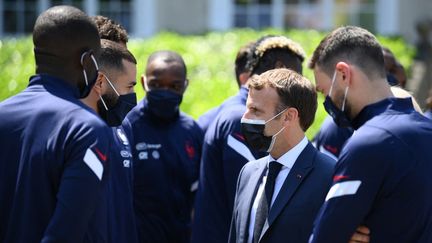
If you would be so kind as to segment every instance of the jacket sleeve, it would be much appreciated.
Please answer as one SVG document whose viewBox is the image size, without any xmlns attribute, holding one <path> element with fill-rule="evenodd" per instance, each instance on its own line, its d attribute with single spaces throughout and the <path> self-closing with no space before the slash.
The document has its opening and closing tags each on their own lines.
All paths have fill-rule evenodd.
<svg viewBox="0 0 432 243">
<path fill-rule="evenodd" d="M 310 241 L 314 243 L 335 242 L 348 242 L 358 226 L 363 225 L 367 226 L 367 216 L 373 209 L 374 202 L 380 197 L 380 190 L 382 190 L 388 171 L 389 165 L 392 159 L 387 156 L 386 148 L 377 144 L 359 143 L 358 139 L 345 147 L 338 162 L 333 179 L 333 183 L 327 195 L 324 203 L 315 221 L 313 233 Z"/>
<path fill-rule="evenodd" d="M 203 146 L 198 188 L 195 201 L 195 210 L 194 221 L 192 227 L 192 242 L 198 243 L 201 242 L 226 242 L 226 236 L 228 233 L 228 229 L 225 222 L 229 222 L 229 218 L 225 212 L 226 202 L 224 185 L 222 182 L 223 177 L 222 170 L 222 161 L 221 151 L 215 138 L 207 132 Z"/>
<path fill-rule="evenodd" d="M 63 170 L 58 188 L 53 187 L 52 189 L 57 191 L 57 202 L 52 216 L 41 241 L 45 243 L 52 242 L 81 242 L 88 230 L 89 224 L 96 209 L 101 201 L 103 193 L 103 179 L 106 175 L 108 151 L 111 138 L 109 128 L 100 123 L 91 125 L 91 124 L 82 125 L 74 132 L 70 132 L 70 136 L 66 138 L 65 145 L 65 160 L 61 165 Z"/>
</svg>

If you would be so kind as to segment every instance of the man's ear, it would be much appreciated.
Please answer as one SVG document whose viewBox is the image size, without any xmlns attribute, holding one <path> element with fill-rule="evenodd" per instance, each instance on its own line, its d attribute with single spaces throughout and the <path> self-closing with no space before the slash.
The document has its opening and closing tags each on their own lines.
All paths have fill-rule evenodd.
<svg viewBox="0 0 432 243">
<path fill-rule="evenodd" d="M 351 85 L 352 73 L 352 69 L 350 65 L 348 63 L 344 62 L 338 62 L 336 65 L 336 71 L 340 74 L 336 75 L 339 76 L 341 79 L 341 83 L 345 84 L 344 85 L 344 87 L 349 86 Z"/>
<path fill-rule="evenodd" d="M 299 113 L 297 109 L 292 107 L 289 107 L 284 113 L 284 122 L 291 123 L 296 120 L 299 120 Z"/>
<path fill-rule="evenodd" d="M 250 72 L 244 72 L 240 74 L 239 77 L 240 85 L 245 85 L 248 80 L 250 76 Z"/>
<path fill-rule="evenodd" d="M 103 74 L 99 72 L 94 87 L 93 85 L 93 90 L 97 93 L 95 94 L 102 95 L 102 94 L 104 90 L 104 82 L 105 84 L 104 80 L 105 78 Z"/>
<path fill-rule="evenodd" d="M 145 81 L 146 83 L 146 78 L 145 74 L 142 74 L 140 80 L 143 90 L 146 92 L 148 91 L 146 88 Z"/>
<path fill-rule="evenodd" d="M 185 79 L 185 84 L 184 88 L 183 93 L 185 92 L 189 85 L 189 79 Z"/>
</svg>

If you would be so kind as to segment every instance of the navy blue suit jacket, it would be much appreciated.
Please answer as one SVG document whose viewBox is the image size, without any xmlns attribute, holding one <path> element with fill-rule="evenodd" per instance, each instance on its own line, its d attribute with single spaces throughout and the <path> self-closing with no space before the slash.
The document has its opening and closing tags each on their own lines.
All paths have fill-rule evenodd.
<svg viewBox="0 0 432 243">
<path fill-rule="evenodd" d="M 283 184 L 281 189 L 274 202 L 269 213 L 268 220 L 264 226 L 260 242 L 293 242 L 298 243 L 307 242 L 312 231 L 314 219 L 323 203 L 331 182 L 335 164 L 334 160 L 318 151 L 309 143 L 301 153 L 293 166 Z M 247 242 L 251 207 L 256 196 L 257 190 L 266 171 L 268 159 L 265 157 L 258 160 L 247 163 L 243 168 L 239 176 L 229 239 L 230 243 L 236 242 L 241 243 Z"/>
</svg>

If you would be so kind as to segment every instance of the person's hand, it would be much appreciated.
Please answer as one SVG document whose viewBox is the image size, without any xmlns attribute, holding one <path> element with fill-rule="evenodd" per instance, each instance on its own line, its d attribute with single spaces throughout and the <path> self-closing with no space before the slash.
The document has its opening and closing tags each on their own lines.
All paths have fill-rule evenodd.
<svg viewBox="0 0 432 243">
<path fill-rule="evenodd" d="M 370 235 L 369 237 L 370 232 L 369 228 L 368 228 L 365 226 L 359 226 L 356 230 L 356 231 L 352 236 L 349 242 L 347 243 L 369 243 L 370 241 Z"/>
</svg>

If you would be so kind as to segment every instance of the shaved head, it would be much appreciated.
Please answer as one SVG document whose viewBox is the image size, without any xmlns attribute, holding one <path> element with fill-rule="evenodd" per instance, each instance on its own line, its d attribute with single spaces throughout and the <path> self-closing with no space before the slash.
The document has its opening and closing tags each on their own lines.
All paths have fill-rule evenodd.
<svg viewBox="0 0 432 243">
<path fill-rule="evenodd" d="M 167 64 L 171 69 L 183 74 L 185 77 L 187 74 L 186 66 L 183 59 L 178 53 L 172 51 L 168 51 L 164 50 L 166 51 L 157 51 L 150 55 L 147 62 L 147 67 L 158 62 L 161 62 Z"/>
<path fill-rule="evenodd" d="M 52 54 L 59 56 L 69 57 L 73 52 L 79 50 L 82 52 L 92 49 L 98 49 L 100 41 L 98 37 L 98 31 L 95 25 L 85 13 L 75 7 L 67 6 L 57 6 L 47 10 L 38 17 L 35 24 L 33 32 L 33 42 L 35 47 L 34 51 L 36 56 L 40 54 Z"/>
<path fill-rule="evenodd" d="M 90 54 L 85 56 L 81 64 L 81 55 L 86 52 L 98 54 L 100 47 L 100 39 L 97 28 L 93 21 L 82 11 L 72 6 L 56 6 L 44 11 L 37 19 L 33 31 L 33 38 L 36 67 L 36 73 L 44 73 L 59 77 L 73 84 L 78 84 L 80 87 L 84 81 L 82 75 L 83 66 L 87 70 L 95 70 L 94 65 L 90 58 Z M 88 72 L 89 77 L 93 77 L 96 72 Z"/>
</svg>

